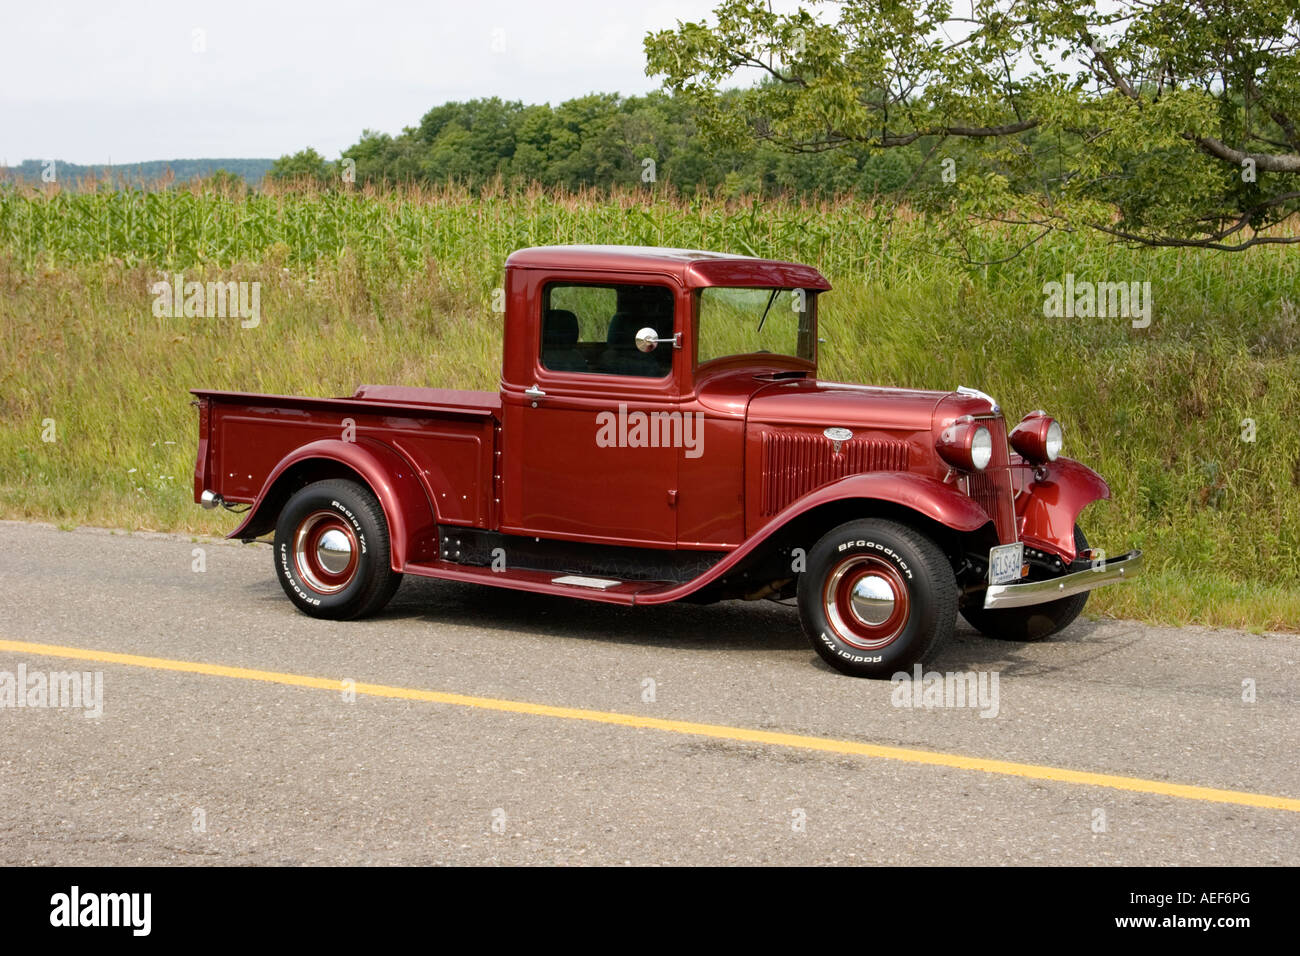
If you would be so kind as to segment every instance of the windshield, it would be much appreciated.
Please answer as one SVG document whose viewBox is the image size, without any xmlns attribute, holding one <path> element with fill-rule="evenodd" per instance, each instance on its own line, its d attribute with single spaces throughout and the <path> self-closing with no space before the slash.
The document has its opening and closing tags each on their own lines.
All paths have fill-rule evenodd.
<svg viewBox="0 0 1300 956">
<path fill-rule="evenodd" d="M 697 362 L 701 364 L 721 357 L 759 353 L 784 355 L 812 361 L 815 357 L 814 314 L 816 293 L 800 289 L 709 287 L 699 293 L 697 348 Z"/>
</svg>

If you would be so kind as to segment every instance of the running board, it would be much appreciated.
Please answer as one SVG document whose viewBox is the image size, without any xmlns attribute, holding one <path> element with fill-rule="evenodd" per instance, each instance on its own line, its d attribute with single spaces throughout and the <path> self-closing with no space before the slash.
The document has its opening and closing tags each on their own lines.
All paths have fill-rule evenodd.
<svg viewBox="0 0 1300 956">
<path fill-rule="evenodd" d="M 404 573 L 426 577 L 492 586 L 625 605 L 635 604 L 637 596 L 666 590 L 681 586 L 673 582 L 655 581 L 622 581 L 556 572 L 526 569 L 508 569 L 495 571 L 488 567 L 439 561 L 430 563 L 405 565 Z"/>
</svg>

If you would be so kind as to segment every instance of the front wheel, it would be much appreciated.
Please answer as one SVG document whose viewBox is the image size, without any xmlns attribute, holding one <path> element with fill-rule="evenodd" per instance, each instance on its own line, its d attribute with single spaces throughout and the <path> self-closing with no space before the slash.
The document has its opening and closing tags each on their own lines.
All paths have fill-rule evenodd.
<svg viewBox="0 0 1300 956">
<path fill-rule="evenodd" d="M 300 610 L 314 617 L 341 620 L 356 618 L 376 612 L 388 602 L 400 583 L 401 574 L 391 570 L 389 532 L 382 508 L 369 488 L 349 480 L 323 480 L 303 487 L 291 497 L 280 514 L 275 531 L 274 552 L 277 577 L 286 594 Z"/>
<path fill-rule="evenodd" d="M 932 655 L 953 631 L 957 605 L 957 589 L 951 564 L 937 544 L 911 527 L 885 519 L 863 519 L 842 524 L 821 538 L 808 554 L 806 571 L 799 577 L 798 604 L 803 628 L 817 653 L 836 670 L 857 677 L 887 678 Z"/>
</svg>

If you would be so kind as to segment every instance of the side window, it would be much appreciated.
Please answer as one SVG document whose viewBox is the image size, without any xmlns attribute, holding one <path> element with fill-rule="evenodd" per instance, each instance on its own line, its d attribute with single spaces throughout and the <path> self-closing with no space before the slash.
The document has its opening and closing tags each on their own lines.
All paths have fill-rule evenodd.
<svg viewBox="0 0 1300 956">
<path fill-rule="evenodd" d="M 542 307 L 541 359 L 543 367 L 551 370 L 661 378 L 670 374 L 674 349 L 667 343 L 661 343 L 653 352 L 639 352 L 634 341 L 636 333 L 645 326 L 655 329 L 660 338 L 671 338 L 673 334 L 673 294 L 668 287 L 653 285 L 607 285 L 552 283 L 544 288 Z"/>
</svg>

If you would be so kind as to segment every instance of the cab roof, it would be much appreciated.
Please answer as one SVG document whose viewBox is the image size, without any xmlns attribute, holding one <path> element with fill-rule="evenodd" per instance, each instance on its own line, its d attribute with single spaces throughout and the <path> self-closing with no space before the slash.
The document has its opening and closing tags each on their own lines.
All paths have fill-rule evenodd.
<svg viewBox="0 0 1300 956">
<path fill-rule="evenodd" d="M 522 249 L 511 254 L 506 261 L 506 268 L 639 273 L 673 276 L 689 289 L 716 286 L 753 286 L 828 290 L 831 286 L 818 270 L 802 264 L 754 257 L 698 250 L 622 245 L 557 245 Z"/>
</svg>

